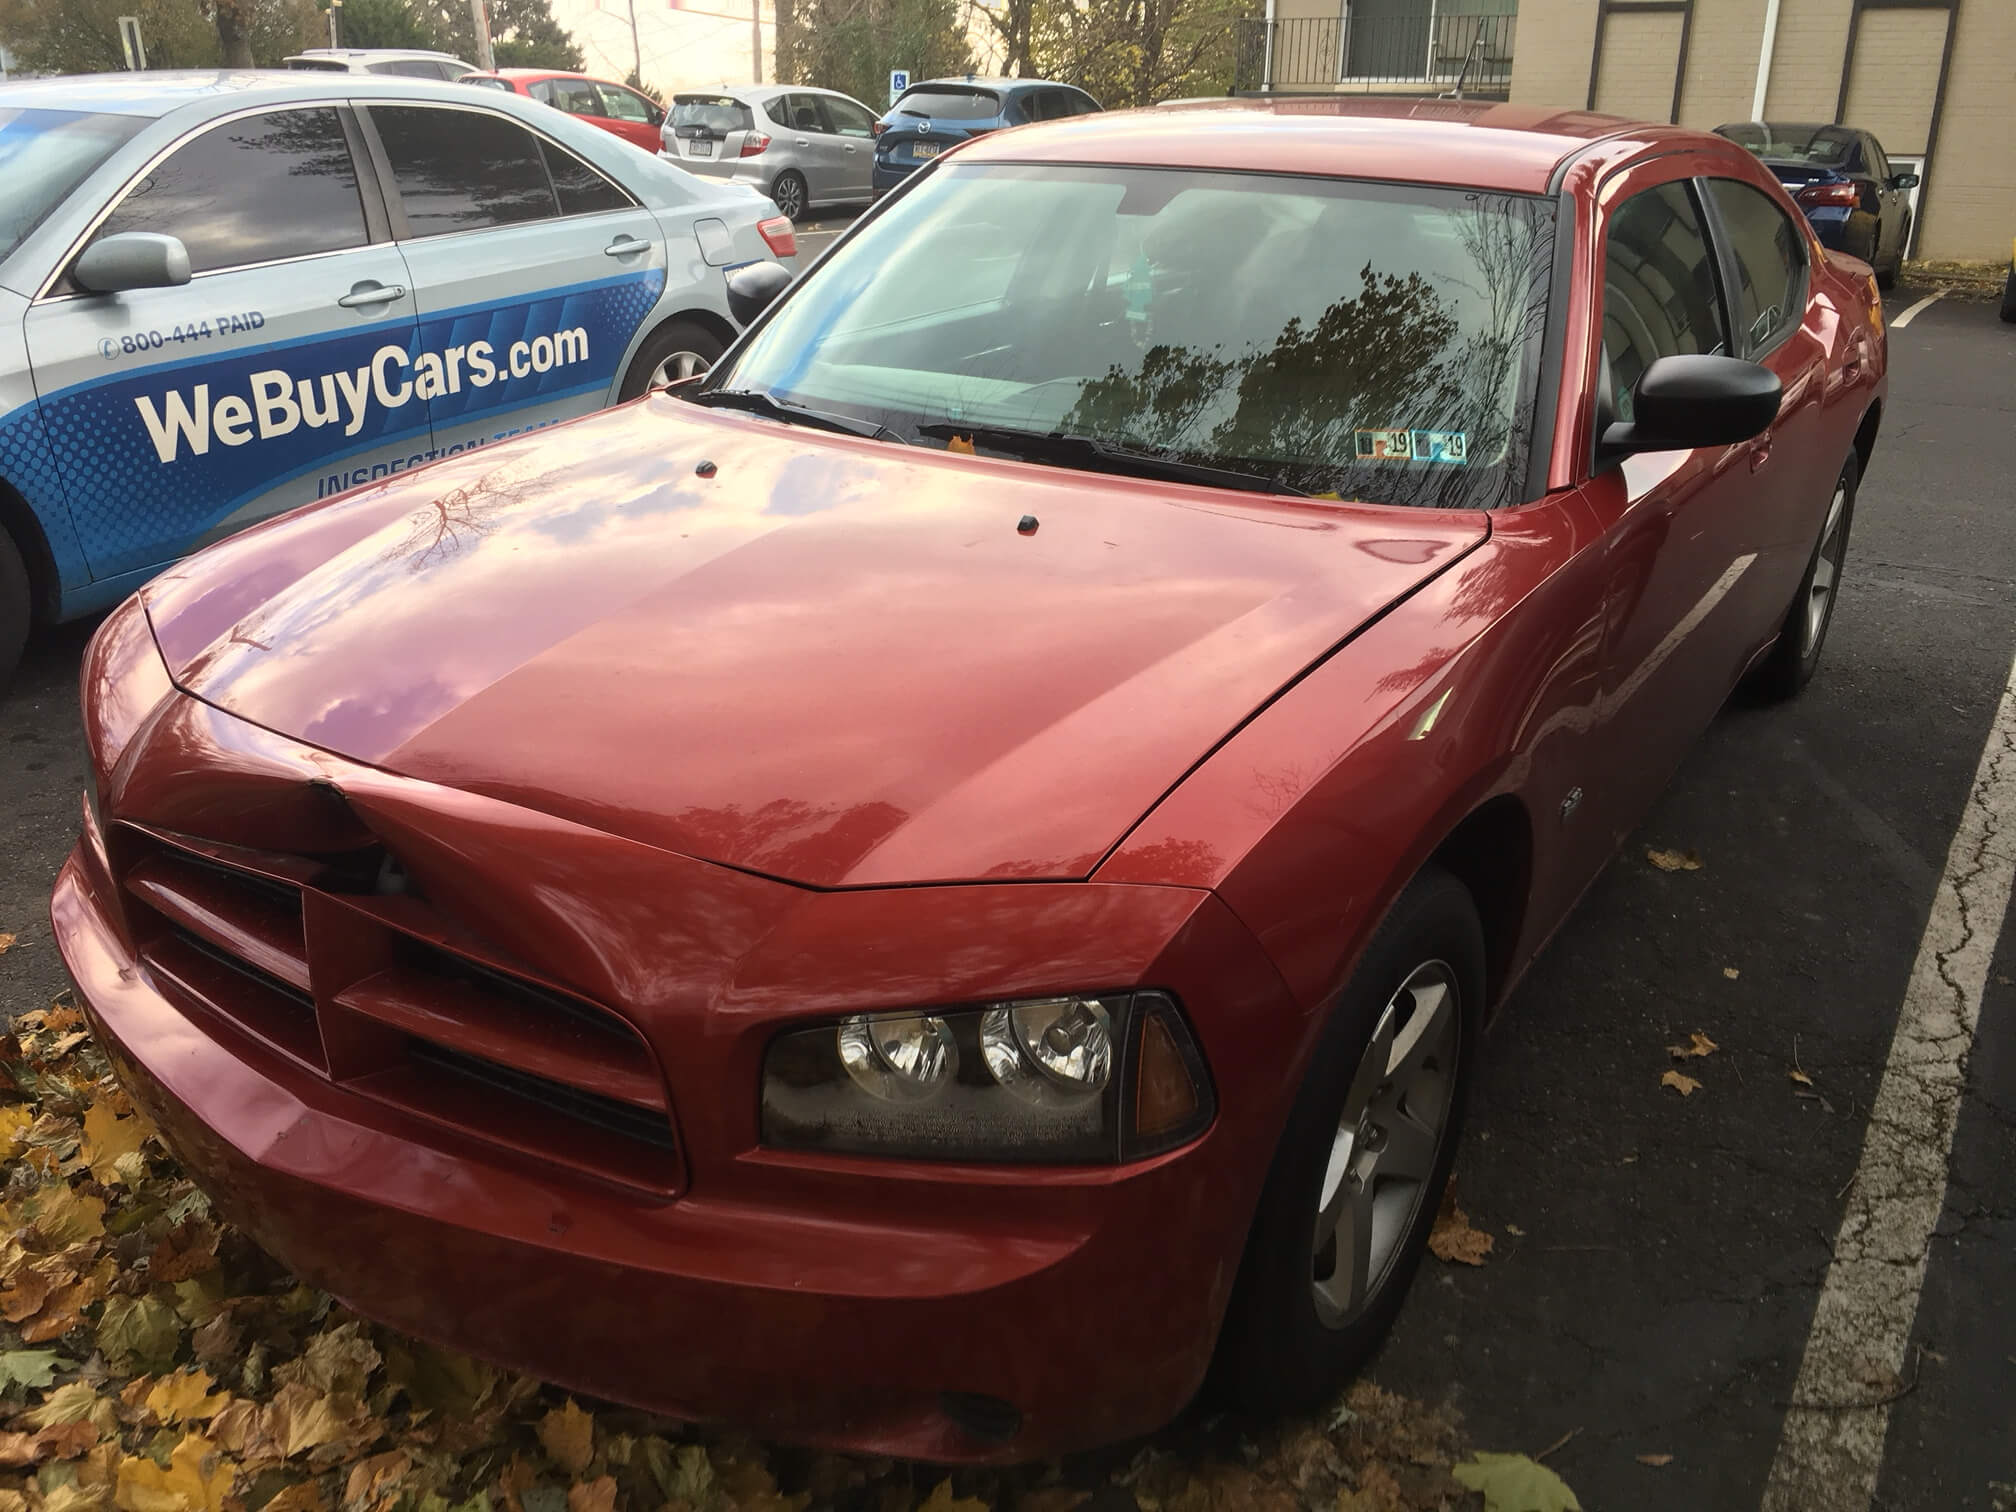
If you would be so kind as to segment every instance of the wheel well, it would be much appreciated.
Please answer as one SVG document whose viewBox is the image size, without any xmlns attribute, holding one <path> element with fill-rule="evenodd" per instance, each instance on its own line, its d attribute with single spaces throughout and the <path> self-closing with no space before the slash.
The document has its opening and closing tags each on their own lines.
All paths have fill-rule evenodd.
<svg viewBox="0 0 2016 1512">
<path fill-rule="evenodd" d="M 1880 426 L 1881 406 L 1879 402 L 1871 405 L 1864 417 L 1854 438 L 1854 446 L 1858 463 L 1858 478 L 1866 474 Z"/>
<path fill-rule="evenodd" d="M 40 525 L 26 501 L 6 480 L 0 478 L 0 529 L 10 537 L 21 555 L 29 578 L 31 598 L 31 616 L 35 622 L 47 622 L 55 617 L 59 598 L 59 582 L 54 559 Z"/>
<path fill-rule="evenodd" d="M 722 342 L 724 346 L 733 342 L 739 333 L 726 319 L 711 311 L 704 309 L 690 309 L 673 314 L 654 326 L 639 345 L 638 350 L 668 326 L 683 321 L 699 325 Z"/>
<path fill-rule="evenodd" d="M 1508 795 L 1492 799 L 1472 813 L 1444 840 L 1432 859 L 1465 885 L 1478 910 L 1485 934 L 1488 1001 L 1495 1003 L 1507 985 L 1523 924 L 1531 876 L 1532 832 L 1529 817 L 1519 800 Z"/>
</svg>

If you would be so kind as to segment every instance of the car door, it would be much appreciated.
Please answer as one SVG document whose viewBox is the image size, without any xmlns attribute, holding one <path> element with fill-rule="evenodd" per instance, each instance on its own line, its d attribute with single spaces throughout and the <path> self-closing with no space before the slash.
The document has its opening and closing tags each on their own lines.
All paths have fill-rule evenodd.
<svg viewBox="0 0 2016 1512">
<path fill-rule="evenodd" d="M 839 147 L 839 168 L 835 199 L 866 200 L 872 192 L 871 176 L 875 117 L 867 108 L 848 98 L 835 95 L 818 96 L 833 142 Z"/>
<path fill-rule="evenodd" d="M 1783 387 L 1778 417 L 1770 429 L 1748 445 L 1756 500 L 1750 527 L 1759 554 L 1757 580 L 1769 610 L 1773 603 L 1781 615 L 1803 576 L 1844 458 L 1830 451 L 1828 342 L 1835 320 L 1828 310 L 1809 308 L 1813 243 L 1804 221 L 1785 214 L 1775 199 L 1754 184 L 1720 176 L 1701 180 L 1735 318 L 1736 354 L 1772 369 Z M 1775 629 L 1775 621 L 1759 630 L 1760 638 Z"/>
<path fill-rule="evenodd" d="M 1895 174 L 1880 143 L 1873 135 L 1864 134 L 1865 156 L 1881 208 L 1879 234 L 1876 258 L 1878 265 L 1886 265 L 1901 258 L 1908 214 L 1908 194 L 1894 185 Z"/>
<path fill-rule="evenodd" d="M 844 197 L 841 140 L 830 130 L 818 96 L 792 91 L 769 105 L 769 113 L 785 127 L 793 161 L 807 182 L 808 203 L 828 202 Z"/>
<path fill-rule="evenodd" d="M 100 579 L 159 565 L 246 523 L 423 459 L 430 446 L 428 404 L 392 376 L 406 365 L 418 333 L 411 277 L 395 244 L 347 109 L 331 104 L 251 111 L 196 129 L 115 196 L 92 240 L 127 232 L 166 233 L 184 242 L 193 274 L 187 285 L 102 294 L 84 291 L 66 273 L 30 308 L 24 327 L 34 378 L 92 575 Z"/>
<path fill-rule="evenodd" d="M 601 101 L 601 114 L 597 124 L 640 147 L 655 153 L 660 145 L 659 124 L 663 116 L 654 103 L 641 94 L 619 85 L 597 80 L 594 88 Z"/>
<path fill-rule="evenodd" d="M 1632 829 L 1732 687 L 1758 642 L 1775 591 L 1759 588 L 1765 541 L 1751 444 L 1601 458 L 1582 492 L 1604 535 L 1607 568 L 1603 681 L 1586 802 L 1606 844 L 1615 845 Z M 1731 351 L 1721 268 L 1698 187 L 1656 162 L 1625 177 L 1599 222 L 1601 348 L 1594 434 L 1632 416 L 1632 388 L 1659 357 Z"/>
<path fill-rule="evenodd" d="M 419 310 L 419 345 L 411 380 L 434 406 L 436 447 L 450 454 L 598 408 L 612 399 L 625 354 L 664 290 L 667 265 L 662 231 L 653 215 L 597 165 L 510 117 L 478 106 L 374 103 L 360 111 L 389 192 L 392 223 L 411 272 Z"/>
</svg>

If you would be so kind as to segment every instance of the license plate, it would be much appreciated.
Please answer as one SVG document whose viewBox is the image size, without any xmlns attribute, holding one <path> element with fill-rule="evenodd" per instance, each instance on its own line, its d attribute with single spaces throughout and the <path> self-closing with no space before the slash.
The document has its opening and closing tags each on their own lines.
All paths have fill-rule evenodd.
<svg viewBox="0 0 2016 1512">
<path fill-rule="evenodd" d="M 912 156 L 919 161 L 934 158 L 942 151 L 940 145 L 933 143 L 913 143 L 912 148 Z"/>
<path fill-rule="evenodd" d="M 689 156 L 697 158 L 704 157 L 710 158 L 714 156 L 714 145 L 712 141 L 693 140 L 688 142 Z"/>
</svg>

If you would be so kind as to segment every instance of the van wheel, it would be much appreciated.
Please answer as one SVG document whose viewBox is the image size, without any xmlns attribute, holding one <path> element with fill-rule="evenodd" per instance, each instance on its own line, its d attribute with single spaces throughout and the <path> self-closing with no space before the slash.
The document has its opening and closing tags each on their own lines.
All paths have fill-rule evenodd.
<svg viewBox="0 0 2016 1512">
<path fill-rule="evenodd" d="M 4 530 L 0 530 L 0 690 L 4 690 L 11 679 L 26 643 L 32 617 L 30 582 L 24 561 L 14 541 Z"/>
<path fill-rule="evenodd" d="M 1324 1402 L 1364 1364 L 1392 1326 L 1421 1259 L 1451 1170 L 1482 1018 L 1486 957 L 1481 922 L 1468 890 L 1449 873 L 1431 866 L 1402 893 L 1331 1012 L 1286 1126 L 1256 1212 L 1214 1366 L 1216 1386 L 1240 1410 L 1265 1415 L 1308 1410 Z"/>
<path fill-rule="evenodd" d="M 648 337 L 632 360 L 619 390 L 619 401 L 630 401 L 650 389 L 664 387 L 677 381 L 706 373 L 725 348 L 723 342 L 699 324 L 686 320 L 672 320 Z"/>
</svg>

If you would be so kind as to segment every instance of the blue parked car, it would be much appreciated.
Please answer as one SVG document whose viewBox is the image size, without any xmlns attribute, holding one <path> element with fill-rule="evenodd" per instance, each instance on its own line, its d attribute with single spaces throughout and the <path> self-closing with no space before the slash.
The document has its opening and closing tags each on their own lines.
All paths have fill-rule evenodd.
<svg viewBox="0 0 2016 1512">
<path fill-rule="evenodd" d="M 1090 95 L 1072 86 L 1041 80 L 1010 78 L 976 79 L 970 77 L 919 82 L 904 92 L 877 124 L 871 188 L 877 197 L 898 186 L 911 172 L 961 142 L 996 129 L 1099 112 L 1103 108 Z"/>
<path fill-rule="evenodd" d="M 1772 122 L 1745 122 L 1720 125 L 1715 131 L 1749 149 L 1769 167 L 1805 214 L 1822 245 L 1870 262 L 1883 289 L 1893 286 L 1910 240 L 1912 208 L 1908 191 L 1920 182 L 1917 173 L 1894 171 L 1876 137 L 1867 131 L 1844 125 Z"/>
</svg>

